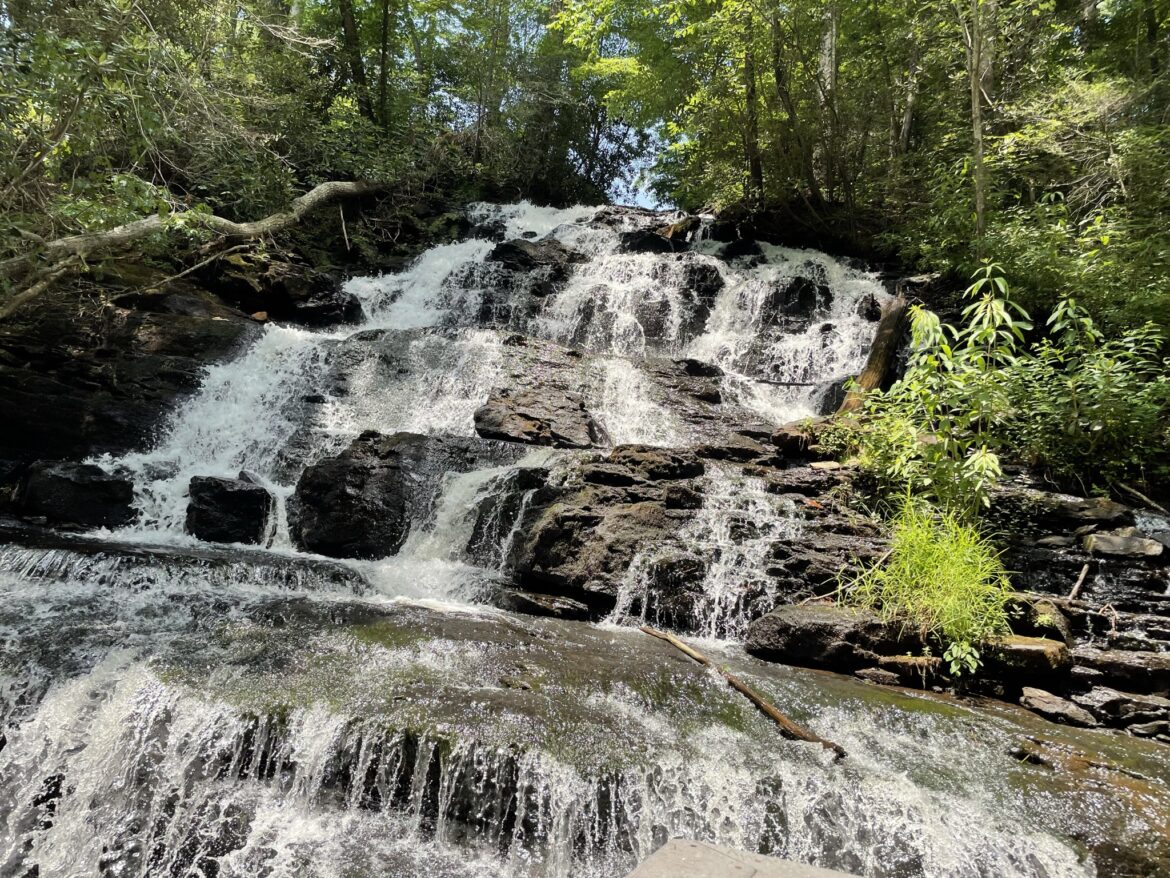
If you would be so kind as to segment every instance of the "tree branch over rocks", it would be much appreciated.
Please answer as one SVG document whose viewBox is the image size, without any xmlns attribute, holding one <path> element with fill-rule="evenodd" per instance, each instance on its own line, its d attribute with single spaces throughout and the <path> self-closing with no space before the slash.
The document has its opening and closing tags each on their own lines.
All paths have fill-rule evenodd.
<svg viewBox="0 0 1170 878">
<path fill-rule="evenodd" d="M 123 250 L 155 233 L 166 230 L 168 220 L 159 214 L 102 231 L 79 234 L 46 242 L 39 248 L 0 263 L 0 278 L 19 281 L 11 298 L 0 307 L 0 320 L 4 319 L 71 271 L 84 268 L 86 259 Z M 309 214 L 343 199 L 379 193 L 387 188 L 385 184 L 360 181 L 350 182 L 333 181 L 320 184 L 293 201 L 288 210 L 275 213 L 256 221 L 237 222 L 211 214 L 188 212 L 180 214 L 189 224 L 205 228 L 226 242 L 253 240 L 282 231 L 299 223 Z"/>
</svg>

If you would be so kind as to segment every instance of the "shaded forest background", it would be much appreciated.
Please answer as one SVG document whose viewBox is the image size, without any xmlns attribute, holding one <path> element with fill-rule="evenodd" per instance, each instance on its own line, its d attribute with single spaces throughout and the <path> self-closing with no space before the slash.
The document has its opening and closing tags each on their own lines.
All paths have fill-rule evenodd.
<svg viewBox="0 0 1170 878">
<path fill-rule="evenodd" d="M 371 180 L 388 185 L 388 200 L 403 212 L 423 198 L 526 198 L 550 204 L 628 199 L 636 181 L 668 204 L 822 222 L 918 267 L 969 273 L 987 257 L 1000 264 L 1024 304 L 1041 310 L 1072 294 L 1115 328 L 1170 318 L 1170 0 L 796 0 L 786 3 L 739 0 L 551 0 L 264 0 L 188 2 L 173 0 L 3 0 L 0 4 L 0 261 L 27 256 L 46 241 L 161 213 L 171 234 L 198 235 L 200 212 L 242 221 L 270 214 L 323 180 Z"/>
</svg>

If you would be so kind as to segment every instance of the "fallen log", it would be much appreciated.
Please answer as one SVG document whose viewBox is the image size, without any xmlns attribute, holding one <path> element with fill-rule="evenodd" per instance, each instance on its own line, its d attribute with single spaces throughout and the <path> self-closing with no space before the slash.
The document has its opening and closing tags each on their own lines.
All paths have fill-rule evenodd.
<svg viewBox="0 0 1170 878">
<path fill-rule="evenodd" d="M 836 414 L 852 413 L 861 407 L 866 393 L 882 386 L 892 371 L 896 353 L 907 324 L 909 300 L 901 292 L 884 306 L 866 362 Z"/>
<path fill-rule="evenodd" d="M 45 278 L 55 281 L 71 268 L 84 266 L 86 258 L 123 249 L 157 232 L 165 230 L 167 219 L 157 214 L 103 231 L 79 234 L 46 242 L 35 250 L 0 262 L 0 277 L 24 277 L 40 258 L 47 266 L 24 291 L 20 291 L 0 309 L 0 319 L 6 318 L 15 310 L 48 287 L 48 283 L 38 282 Z M 305 194 L 293 200 L 288 209 L 251 222 L 237 222 L 211 214 L 189 212 L 181 214 L 188 224 L 206 229 L 226 241 L 252 240 L 281 231 L 299 223 L 306 215 L 341 199 L 380 192 L 387 188 L 384 184 L 368 182 L 345 182 L 333 181 L 320 184 Z"/>
<path fill-rule="evenodd" d="M 647 626 L 641 626 L 640 631 L 667 642 L 701 665 L 711 668 L 721 675 L 729 685 L 745 696 L 762 712 L 775 722 L 783 735 L 790 738 L 819 744 L 826 749 L 832 750 L 838 759 L 845 757 L 847 752 L 839 745 L 820 737 L 790 719 L 743 681 L 734 675 L 716 666 L 704 655 L 669 633 Z"/>
</svg>

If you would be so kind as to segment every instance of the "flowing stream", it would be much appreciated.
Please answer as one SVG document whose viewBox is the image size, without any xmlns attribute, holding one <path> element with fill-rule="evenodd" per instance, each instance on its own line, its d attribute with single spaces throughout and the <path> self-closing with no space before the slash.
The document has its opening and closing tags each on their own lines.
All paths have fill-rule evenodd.
<svg viewBox="0 0 1170 878">
<path fill-rule="evenodd" d="M 706 840 L 873 876 L 1057 878 L 1098 874 L 1090 849 L 1105 839 L 1136 845 L 1170 815 L 1170 768 L 1154 744 L 1056 728 L 1016 709 L 975 706 L 752 660 L 741 651 L 744 588 L 770 596 L 763 571 L 771 541 L 800 528 L 790 503 L 732 467 L 711 466 L 702 480 L 701 506 L 682 538 L 705 563 L 697 605 L 703 647 L 797 717 L 845 746 L 851 756 L 838 764 L 816 746 L 786 740 L 722 681 L 635 629 L 640 560 L 631 565 L 620 607 L 600 625 L 507 614 L 482 601 L 505 570 L 518 516 L 504 502 L 529 503 L 524 470 L 559 466 L 582 452 L 523 447 L 470 472 L 437 474 L 437 491 L 393 558 L 338 562 L 296 550 L 283 511 L 305 466 L 341 450 L 364 430 L 474 436 L 473 414 L 492 391 L 535 369 L 565 392 L 580 393 L 610 442 L 680 447 L 705 441 L 714 426 L 690 413 L 652 367 L 659 358 L 688 358 L 721 368 L 722 408 L 767 425 L 816 414 L 836 382 L 859 369 L 873 333 L 872 308 L 888 296 L 876 277 L 819 253 L 764 246 L 724 259 L 721 244 L 701 239 L 684 254 L 621 253 L 620 234 L 665 221 L 632 213 L 602 222 L 597 209 L 479 205 L 469 216 L 511 238 L 559 242 L 583 255 L 564 279 L 539 293 L 487 258 L 494 242 L 482 237 L 432 248 L 401 274 L 348 281 L 365 308 L 364 325 L 312 331 L 273 324 L 235 360 L 210 367 L 201 390 L 179 406 L 153 447 L 102 464 L 133 473 L 138 522 L 117 532 L 0 545 L 0 876 L 331 876 L 473 876 L 617 878 L 674 835 Z M 267 548 L 202 544 L 183 531 L 190 478 L 235 475 L 245 470 L 278 497 L 277 532 Z M 1069 776 L 1020 762 L 1009 753 L 1028 737 L 1099 754 L 1129 774 Z M 776 299 L 797 277 L 808 294 L 798 310 Z"/>
</svg>

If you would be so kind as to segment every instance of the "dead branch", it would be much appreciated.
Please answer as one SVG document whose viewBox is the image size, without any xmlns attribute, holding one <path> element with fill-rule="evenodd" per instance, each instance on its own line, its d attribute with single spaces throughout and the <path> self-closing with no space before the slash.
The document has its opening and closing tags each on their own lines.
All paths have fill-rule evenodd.
<svg viewBox="0 0 1170 878">
<path fill-rule="evenodd" d="M 1089 573 L 1090 569 L 1090 563 L 1086 562 L 1081 569 L 1080 574 L 1068 596 L 1068 600 L 1072 601 L 1076 600 Z"/>
<path fill-rule="evenodd" d="M 716 666 L 704 655 L 670 634 L 647 626 L 641 626 L 641 630 L 645 633 L 669 643 L 700 664 L 713 669 L 723 677 L 729 685 L 745 696 L 762 712 L 774 721 L 786 737 L 819 744 L 826 749 L 832 750 L 838 759 L 847 756 L 846 752 L 840 745 L 822 738 L 788 718 L 769 702 L 736 676 Z"/>
<path fill-rule="evenodd" d="M 154 233 L 165 230 L 167 220 L 157 214 L 100 232 L 85 233 L 49 241 L 37 250 L 0 262 L 0 277 L 14 277 L 25 274 L 40 256 L 48 265 L 24 290 L 19 292 L 0 309 L 0 320 L 4 319 L 69 271 L 81 265 L 89 256 L 122 250 Z M 276 233 L 297 224 L 309 213 L 341 199 L 377 193 L 386 189 L 384 184 L 368 182 L 345 182 L 333 181 L 320 184 L 292 202 L 289 209 L 255 221 L 239 223 L 216 215 L 189 212 L 181 215 L 193 225 L 203 227 L 227 241 L 246 241 Z"/>
</svg>

